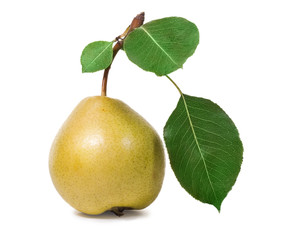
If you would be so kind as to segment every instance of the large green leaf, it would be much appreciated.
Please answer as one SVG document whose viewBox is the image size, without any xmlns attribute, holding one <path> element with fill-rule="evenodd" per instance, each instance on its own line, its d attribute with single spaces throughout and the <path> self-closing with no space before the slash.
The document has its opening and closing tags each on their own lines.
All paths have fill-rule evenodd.
<svg viewBox="0 0 301 240">
<path fill-rule="evenodd" d="M 94 72 L 105 69 L 106 68 L 110 65 L 112 61 L 113 53 L 112 46 L 113 42 L 101 41 L 97 41 L 89 44 L 85 47 L 83 51 L 81 56 L 82 72 Z"/>
<path fill-rule="evenodd" d="M 194 52 L 199 42 L 199 33 L 195 24 L 183 18 L 177 17 L 169 17 L 149 22 L 136 29 L 128 35 L 124 42 L 124 49 L 129 59 L 144 70 L 153 72 L 160 76 L 163 75 L 168 74 L 182 67 L 185 62 Z"/>
<path fill-rule="evenodd" d="M 168 120 L 164 129 L 164 139 L 168 150 L 171 166 L 178 180 L 184 189 L 194 197 L 200 201 L 214 205 L 219 211 L 223 200 L 234 184 L 239 173 L 243 155 L 243 147 L 237 130 L 233 122 L 223 110 L 216 104 L 206 99 L 194 97 L 182 94 L 176 108 L 173 112 Z"/>
</svg>

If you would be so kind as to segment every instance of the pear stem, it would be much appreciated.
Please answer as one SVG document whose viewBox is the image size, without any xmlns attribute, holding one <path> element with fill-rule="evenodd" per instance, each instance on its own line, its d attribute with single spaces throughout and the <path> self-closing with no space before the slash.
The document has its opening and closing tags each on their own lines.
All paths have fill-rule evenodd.
<svg viewBox="0 0 301 240">
<path fill-rule="evenodd" d="M 132 20 L 132 22 L 131 23 L 124 32 L 124 33 L 115 38 L 116 43 L 113 48 L 113 56 L 111 64 L 105 69 L 103 76 L 102 85 L 101 96 L 106 96 L 107 88 L 108 75 L 113 61 L 116 55 L 121 48 L 122 50 L 124 40 L 128 35 L 131 32 L 135 29 L 143 25 L 144 19 L 144 12 L 143 12 L 139 14 Z"/>
</svg>

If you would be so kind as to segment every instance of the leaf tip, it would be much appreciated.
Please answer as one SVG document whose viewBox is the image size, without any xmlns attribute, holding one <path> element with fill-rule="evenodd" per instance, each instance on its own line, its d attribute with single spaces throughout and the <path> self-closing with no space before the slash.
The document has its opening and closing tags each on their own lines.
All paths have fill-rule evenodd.
<svg viewBox="0 0 301 240">
<path fill-rule="evenodd" d="M 90 70 L 92 69 L 88 70 L 90 69 L 86 66 L 82 65 L 82 73 L 87 73 L 92 72 L 94 72 Z"/>
<path fill-rule="evenodd" d="M 213 206 L 218 210 L 218 213 L 220 213 L 221 209 L 221 204 L 217 204 Z"/>
</svg>

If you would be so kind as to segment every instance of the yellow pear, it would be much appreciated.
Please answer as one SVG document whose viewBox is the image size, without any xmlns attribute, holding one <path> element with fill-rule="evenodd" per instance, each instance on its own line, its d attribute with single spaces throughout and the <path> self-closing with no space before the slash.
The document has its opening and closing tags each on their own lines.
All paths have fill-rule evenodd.
<svg viewBox="0 0 301 240">
<path fill-rule="evenodd" d="M 163 182 L 165 165 L 163 145 L 161 139 L 149 123 L 122 101 L 103 96 L 87 97 L 80 102 L 65 122 L 58 133 L 51 147 L 49 163 L 50 174 L 55 187 L 64 200 L 76 209 L 84 213 L 95 215 L 108 210 L 114 211 L 118 216 L 125 209 L 143 209 L 153 202 L 159 193 Z"/>
</svg>

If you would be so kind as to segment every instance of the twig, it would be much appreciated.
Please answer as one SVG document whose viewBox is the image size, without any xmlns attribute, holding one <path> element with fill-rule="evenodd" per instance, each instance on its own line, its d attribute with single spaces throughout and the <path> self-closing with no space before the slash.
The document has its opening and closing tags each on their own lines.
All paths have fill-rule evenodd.
<svg viewBox="0 0 301 240">
<path fill-rule="evenodd" d="M 144 12 L 143 12 L 139 14 L 132 20 L 132 21 L 128 28 L 126 29 L 124 33 L 115 38 L 116 42 L 117 41 L 113 48 L 113 58 L 111 63 L 105 70 L 103 75 L 102 86 L 101 96 L 106 96 L 107 88 L 108 75 L 113 61 L 116 55 L 121 48 L 122 50 L 124 40 L 128 35 L 130 32 L 139 27 L 142 25 L 143 25 L 144 19 Z"/>
</svg>

